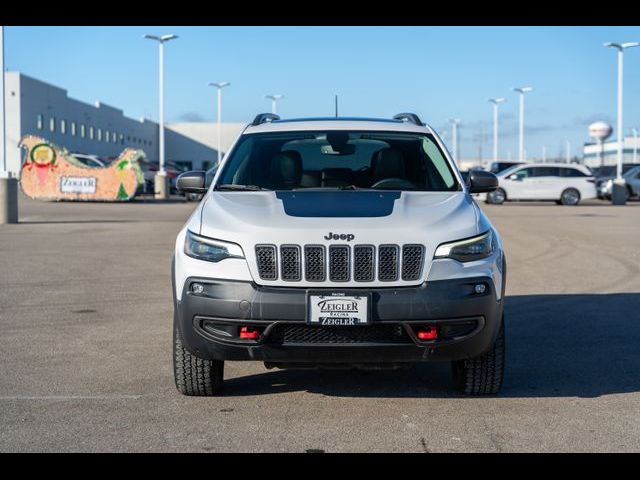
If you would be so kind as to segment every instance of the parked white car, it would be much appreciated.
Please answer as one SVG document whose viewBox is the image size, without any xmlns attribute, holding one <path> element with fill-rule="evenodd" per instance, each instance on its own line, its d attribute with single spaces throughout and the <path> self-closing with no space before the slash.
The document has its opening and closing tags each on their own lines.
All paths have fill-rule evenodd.
<svg viewBox="0 0 640 480">
<path fill-rule="evenodd" d="M 572 164 L 564 164 L 530 163 L 512 167 L 498 174 L 499 188 L 487 195 L 486 202 L 492 204 L 501 204 L 505 201 L 518 200 L 554 201 L 562 205 L 577 205 L 581 200 L 595 198 L 597 194 L 594 177 L 586 166 Z"/>
</svg>

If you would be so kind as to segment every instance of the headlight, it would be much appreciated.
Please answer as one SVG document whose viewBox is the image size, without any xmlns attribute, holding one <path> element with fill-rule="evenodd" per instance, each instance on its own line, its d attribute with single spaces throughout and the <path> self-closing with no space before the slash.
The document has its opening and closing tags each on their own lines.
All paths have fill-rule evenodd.
<svg viewBox="0 0 640 480">
<path fill-rule="evenodd" d="M 434 257 L 435 259 L 442 258 L 449 258 L 457 260 L 461 262 L 465 262 L 477 260 L 485 258 L 491 255 L 496 247 L 491 230 L 479 236 L 440 245 L 436 250 Z"/>
<path fill-rule="evenodd" d="M 197 235 L 188 230 L 185 239 L 184 251 L 186 255 L 201 260 L 213 262 L 218 262 L 224 259 L 231 258 L 244 258 L 243 252 L 240 246 L 236 244 L 215 240 Z"/>
</svg>

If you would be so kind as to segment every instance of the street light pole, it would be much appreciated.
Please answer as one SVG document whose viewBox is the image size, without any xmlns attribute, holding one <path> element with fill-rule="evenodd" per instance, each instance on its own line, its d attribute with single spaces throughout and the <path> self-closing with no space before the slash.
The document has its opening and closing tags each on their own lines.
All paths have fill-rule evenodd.
<svg viewBox="0 0 640 480">
<path fill-rule="evenodd" d="M 460 123 L 460 119 L 451 119 L 450 122 L 452 126 L 452 136 L 453 152 L 454 162 L 459 165 L 458 154 L 459 156 L 458 133 L 458 126 Z"/>
<path fill-rule="evenodd" d="M 519 87 L 512 89 L 520 94 L 519 103 L 519 161 L 524 161 L 524 94 L 533 91 L 533 87 Z"/>
<path fill-rule="evenodd" d="M 566 140 L 566 163 L 569 164 L 570 162 L 570 158 L 571 144 L 569 140 Z"/>
<path fill-rule="evenodd" d="M 496 162 L 498 161 L 498 105 L 506 101 L 506 98 L 493 98 L 488 101 L 493 104 L 493 161 Z"/>
<path fill-rule="evenodd" d="M 209 83 L 209 86 L 215 86 L 217 89 L 217 160 L 219 165 L 222 157 L 221 150 L 222 149 L 221 142 L 221 129 L 222 107 L 222 88 L 230 85 L 230 82 L 219 82 L 215 83 Z"/>
<path fill-rule="evenodd" d="M 169 195 L 168 183 L 165 168 L 165 155 L 164 132 L 164 43 L 179 37 L 172 34 L 160 36 L 150 35 L 147 34 L 142 37 L 144 38 L 157 41 L 159 45 L 159 170 L 155 178 L 155 197 L 158 199 L 167 199 Z"/>
<path fill-rule="evenodd" d="M 547 160 L 546 155 L 546 145 L 543 145 L 542 148 L 542 159 L 543 163 L 546 163 Z"/>
<path fill-rule="evenodd" d="M 275 114 L 277 113 L 276 103 L 278 99 L 284 98 L 284 95 L 280 94 L 275 94 L 273 95 L 266 95 L 265 98 L 271 99 L 272 103 L 272 113 Z"/>
<path fill-rule="evenodd" d="M 636 164 L 637 162 L 637 147 L 638 135 L 638 131 L 636 127 L 632 128 L 632 132 L 634 140 L 633 151 L 633 163 Z"/>
<path fill-rule="evenodd" d="M 4 26 L 0 26 L 0 154 L 2 161 L 0 172 L 0 224 L 18 223 L 18 194 L 17 179 L 13 178 L 7 167 L 6 150 L 6 145 L 5 82 L 4 55 Z"/>
<path fill-rule="evenodd" d="M 618 140 L 617 151 L 617 167 L 616 178 L 613 183 L 612 196 L 612 203 L 617 205 L 626 203 L 626 189 L 622 175 L 623 151 L 623 143 L 624 139 L 623 130 L 623 72 L 624 50 L 628 48 L 640 46 L 640 42 L 617 43 L 609 42 L 603 46 L 617 49 L 617 71 L 618 75 L 617 84 L 617 136 Z"/>
</svg>

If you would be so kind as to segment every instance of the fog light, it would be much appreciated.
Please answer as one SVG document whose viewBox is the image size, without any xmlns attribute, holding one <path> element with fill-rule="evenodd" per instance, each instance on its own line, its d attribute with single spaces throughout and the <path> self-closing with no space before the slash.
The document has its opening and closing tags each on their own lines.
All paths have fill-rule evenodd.
<svg viewBox="0 0 640 480">
<path fill-rule="evenodd" d="M 200 283 L 193 283 L 191 286 L 191 291 L 196 294 L 202 294 L 204 291 L 204 285 Z"/>
<path fill-rule="evenodd" d="M 477 294 L 481 294 L 485 293 L 486 289 L 486 285 L 484 284 L 476 284 L 474 288 L 475 293 Z"/>
<path fill-rule="evenodd" d="M 417 332 L 417 336 L 419 340 L 433 340 L 438 338 L 437 331 L 436 327 L 432 327 L 428 327 L 420 328 Z"/>
<path fill-rule="evenodd" d="M 242 326 L 240 329 L 239 338 L 241 339 L 258 340 L 260 336 L 261 331 L 257 328 L 249 326 Z"/>
</svg>

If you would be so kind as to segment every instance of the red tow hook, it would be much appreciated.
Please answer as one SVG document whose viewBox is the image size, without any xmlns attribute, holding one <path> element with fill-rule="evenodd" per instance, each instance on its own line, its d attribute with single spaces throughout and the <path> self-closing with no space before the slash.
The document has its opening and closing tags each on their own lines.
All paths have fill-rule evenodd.
<svg viewBox="0 0 640 480">
<path fill-rule="evenodd" d="M 434 327 L 429 326 L 427 327 L 419 328 L 417 332 L 417 336 L 419 340 L 434 340 L 438 338 L 437 329 Z"/>
<path fill-rule="evenodd" d="M 259 339 L 260 335 L 261 332 L 257 329 L 253 327 L 249 326 L 242 326 L 240 329 L 239 339 L 244 339 L 255 340 Z"/>
</svg>

